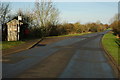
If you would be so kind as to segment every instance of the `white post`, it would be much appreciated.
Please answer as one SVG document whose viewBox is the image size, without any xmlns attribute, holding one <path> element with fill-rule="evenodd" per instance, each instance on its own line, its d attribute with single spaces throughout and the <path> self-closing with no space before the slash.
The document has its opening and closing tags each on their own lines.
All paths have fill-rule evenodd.
<svg viewBox="0 0 120 80">
<path fill-rule="evenodd" d="M 17 35 L 19 41 L 19 37 L 20 29 L 20 20 L 22 20 L 22 17 L 20 16 L 18 16 L 18 37 Z"/>
<path fill-rule="evenodd" d="M 18 34 L 17 37 L 19 41 L 19 36 L 20 28 L 20 24 L 18 22 L 18 28 L 17 26 L 18 30 L 17 28 L 18 32 Z M 18 19 L 18 21 L 19 21 L 19 20 Z"/>
</svg>

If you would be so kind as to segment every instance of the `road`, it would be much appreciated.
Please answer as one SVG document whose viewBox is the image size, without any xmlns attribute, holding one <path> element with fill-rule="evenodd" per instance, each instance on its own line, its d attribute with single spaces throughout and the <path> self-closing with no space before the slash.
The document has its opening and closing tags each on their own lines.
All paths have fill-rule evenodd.
<svg viewBox="0 0 120 80">
<path fill-rule="evenodd" d="M 77 36 L 66 38 L 62 40 L 56 41 L 52 43 L 45 45 L 44 45 L 37 47 L 24 51 L 4 57 L 3 66 L 2 64 L 3 72 L 3 78 L 115 78 L 116 76 L 114 71 L 110 64 L 108 62 L 107 58 L 105 57 L 105 53 L 101 47 L 100 43 L 102 37 L 107 31 L 104 32 L 94 33 L 81 36 Z"/>
</svg>

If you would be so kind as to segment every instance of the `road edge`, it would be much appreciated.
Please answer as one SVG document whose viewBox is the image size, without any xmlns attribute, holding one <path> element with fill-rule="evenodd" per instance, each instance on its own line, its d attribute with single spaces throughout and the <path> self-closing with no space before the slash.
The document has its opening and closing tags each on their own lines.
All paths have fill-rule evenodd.
<svg viewBox="0 0 120 80">
<path fill-rule="evenodd" d="M 36 41 L 36 43 L 35 43 L 31 46 L 27 49 L 30 49 L 34 47 L 44 39 L 44 38 L 39 39 L 41 40 Z"/>
<path fill-rule="evenodd" d="M 12 52 L 8 52 L 8 50 L 2 50 L 2 56 L 5 56 L 17 53 L 17 52 L 21 52 L 32 48 L 37 44 L 43 40 L 43 38 L 39 39 L 38 39 L 32 43 L 31 42 L 31 46 L 29 43 L 29 46 L 28 43 L 30 42 L 26 43 L 24 45 L 28 45 L 28 46 L 26 46 L 26 47 L 14 50 L 15 51 L 12 50 L 13 48 L 8 49 Z M 23 45 L 22 43 L 22 45 L 19 46 L 22 46 Z M 4 54 L 3 55 L 3 53 L 4 53 Z"/>
<path fill-rule="evenodd" d="M 114 71 L 117 76 L 116 76 L 119 80 L 120 78 L 120 69 L 114 58 L 112 57 L 108 51 L 104 46 L 102 42 L 103 40 L 103 38 L 105 34 L 103 35 L 102 36 L 102 37 L 100 41 L 100 45 L 102 49 L 105 53 L 105 57 L 109 60 L 108 61 L 111 65 Z M 108 33 L 107 31 L 106 35 Z"/>
</svg>

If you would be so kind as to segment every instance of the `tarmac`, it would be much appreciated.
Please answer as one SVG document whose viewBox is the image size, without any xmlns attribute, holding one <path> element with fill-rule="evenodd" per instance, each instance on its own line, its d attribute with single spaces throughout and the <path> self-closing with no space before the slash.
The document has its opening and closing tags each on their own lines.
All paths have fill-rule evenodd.
<svg viewBox="0 0 120 80">
<path fill-rule="evenodd" d="M 59 38 L 55 40 L 55 39 L 48 38 L 48 39 L 42 41 L 32 48 L 24 51 L 18 52 L 16 54 L 12 54 L 8 56 L 4 57 L 6 61 L 3 62 L 3 78 L 116 78 L 117 76 L 113 68 L 109 62 L 108 57 L 107 59 L 105 55 L 106 53 L 105 52 L 100 45 L 102 37 L 107 31 L 103 32 L 97 33 L 94 33 L 86 35 L 69 37 L 65 38 Z"/>
</svg>

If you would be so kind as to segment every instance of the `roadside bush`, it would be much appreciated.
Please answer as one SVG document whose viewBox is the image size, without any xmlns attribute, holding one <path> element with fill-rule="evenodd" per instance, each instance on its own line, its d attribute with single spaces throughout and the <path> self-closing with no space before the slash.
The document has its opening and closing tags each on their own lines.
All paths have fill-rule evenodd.
<svg viewBox="0 0 120 80">
<path fill-rule="evenodd" d="M 105 28 L 103 25 L 99 25 L 97 29 L 97 32 L 100 32 L 106 29 Z"/>
<path fill-rule="evenodd" d="M 98 26 L 94 23 L 92 23 L 88 26 L 90 26 L 90 32 L 97 32 L 98 31 L 97 28 Z"/>
<path fill-rule="evenodd" d="M 56 25 L 51 25 L 50 27 L 49 25 L 50 31 L 49 32 L 49 36 L 58 36 L 60 34 L 58 30 L 58 26 Z"/>
<path fill-rule="evenodd" d="M 119 36 L 120 39 L 120 19 L 119 21 L 115 21 L 110 25 L 112 28 L 115 35 Z"/>
<path fill-rule="evenodd" d="M 30 36 L 36 38 L 44 37 L 49 36 L 56 36 L 61 35 L 72 34 L 79 33 L 77 34 L 81 33 L 94 32 L 99 32 L 105 30 L 105 26 L 102 24 L 98 24 L 94 23 L 84 24 L 85 25 L 78 23 L 80 22 L 78 22 L 73 24 L 71 23 L 67 23 L 55 25 L 50 25 L 47 27 L 38 27 L 30 28 Z"/>
<path fill-rule="evenodd" d="M 72 25 L 74 25 L 74 33 L 80 33 L 84 32 L 83 25 L 82 25 L 78 22 Z"/>
<path fill-rule="evenodd" d="M 112 29 L 115 35 L 119 38 L 120 38 L 120 14 L 116 14 L 111 20 L 112 22 L 110 26 Z"/>
<path fill-rule="evenodd" d="M 41 38 L 42 37 L 42 33 L 41 28 L 37 27 L 33 28 L 30 28 L 30 32 L 29 36 L 32 38 Z"/>
<path fill-rule="evenodd" d="M 106 24 L 103 25 L 105 28 L 106 29 L 110 28 L 108 24 Z"/>
<path fill-rule="evenodd" d="M 61 35 L 68 34 L 67 30 L 65 26 L 66 25 L 59 24 L 61 25 L 57 25 L 59 26 L 57 27 L 59 35 Z"/>
</svg>

